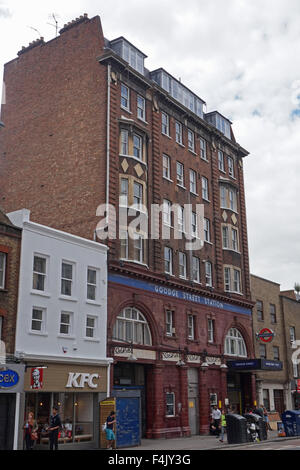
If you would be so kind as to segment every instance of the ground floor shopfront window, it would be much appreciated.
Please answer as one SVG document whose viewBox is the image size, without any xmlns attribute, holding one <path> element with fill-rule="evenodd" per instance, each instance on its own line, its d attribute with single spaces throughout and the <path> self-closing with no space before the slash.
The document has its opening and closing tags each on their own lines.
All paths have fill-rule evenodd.
<svg viewBox="0 0 300 470">
<path fill-rule="evenodd" d="M 39 437 L 38 443 L 44 445 L 49 444 L 49 438 L 47 435 L 47 430 L 52 412 L 52 407 L 57 405 L 61 419 L 62 427 L 59 433 L 59 443 L 65 444 L 92 441 L 94 437 L 93 433 L 94 429 L 93 418 L 93 393 L 44 393 L 26 393 L 26 417 L 30 411 L 34 413 L 34 417 L 38 424 L 39 429 L 38 433 Z"/>
</svg>

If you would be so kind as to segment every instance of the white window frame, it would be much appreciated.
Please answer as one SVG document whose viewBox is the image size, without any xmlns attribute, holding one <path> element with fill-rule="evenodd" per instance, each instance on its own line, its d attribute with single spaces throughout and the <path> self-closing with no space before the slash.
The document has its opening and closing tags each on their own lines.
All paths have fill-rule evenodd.
<svg viewBox="0 0 300 470">
<path fill-rule="evenodd" d="M 130 91 L 128 86 L 127 86 L 123 83 L 121 83 L 121 108 L 127 111 L 130 111 Z M 125 90 L 127 92 L 124 94 Z M 124 103 L 125 101 L 125 105 Z"/>
<path fill-rule="evenodd" d="M 219 149 L 218 152 L 218 167 L 220 171 L 225 172 L 224 154 L 222 150 Z"/>
<path fill-rule="evenodd" d="M 121 182 L 120 187 L 121 185 L 120 192 L 120 206 L 127 207 L 128 207 L 129 189 L 129 183 L 128 178 L 121 178 Z"/>
<path fill-rule="evenodd" d="M 142 184 L 136 181 L 134 181 L 133 184 L 133 202 L 134 206 L 138 206 L 139 207 L 143 205 L 143 196 L 144 198 L 143 191 L 144 189 Z M 136 191 L 137 189 L 137 193 Z"/>
<path fill-rule="evenodd" d="M 187 257 L 185 253 L 180 251 L 179 250 L 178 257 L 179 276 L 179 277 L 183 279 L 186 279 L 187 277 Z"/>
<path fill-rule="evenodd" d="M 95 301 L 97 300 L 98 292 L 98 285 L 99 269 L 89 266 L 87 268 L 87 300 L 91 301 Z M 90 282 L 89 279 L 89 272 L 92 271 L 95 273 L 95 283 Z M 89 288 L 93 288 L 94 292 L 94 298 L 90 298 L 89 295 Z"/>
<path fill-rule="evenodd" d="M 62 296 L 71 297 L 72 297 L 73 294 L 74 280 L 75 264 L 72 262 L 66 260 L 62 260 L 61 265 L 61 290 L 60 292 Z M 63 277 L 63 266 L 64 264 L 72 267 L 72 277 L 70 278 Z M 63 281 L 65 281 L 71 285 L 71 293 L 69 294 L 63 293 Z"/>
<path fill-rule="evenodd" d="M 34 253 L 33 258 L 33 269 L 32 286 L 32 290 L 38 292 L 46 292 L 47 285 L 48 281 L 48 264 L 49 260 L 47 256 L 38 253 Z M 38 258 L 44 261 L 45 261 L 45 272 L 36 271 L 34 268 L 35 262 L 35 258 Z M 34 287 L 35 277 L 36 275 L 38 278 L 42 277 L 43 281 L 43 289 L 39 289 L 36 287 Z"/>
<path fill-rule="evenodd" d="M 203 160 L 208 161 L 207 156 L 207 144 L 205 139 L 201 138 L 200 139 L 200 156 Z"/>
<path fill-rule="evenodd" d="M 142 121 L 146 122 L 146 101 L 144 97 L 138 94 L 137 97 L 137 115 L 138 119 L 142 120 Z"/>
<path fill-rule="evenodd" d="M 173 392 L 166 392 L 166 417 L 174 417 L 175 415 L 175 393 Z M 171 402 L 170 403 L 168 399 L 169 397 L 171 398 Z M 171 407 L 171 412 L 169 412 L 169 407 Z"/>
<path fill-rule="evenodd" d="M 188 148 L 191 152 L 195 153 L 195 136 L 194 132 L 190 129 L 187 130 L 188 138 Z"/>
<path fill-rule="evenodd" d="M 194 340 L 195 338 L 195 316 L 192 314 L 188 314 L 187 321 L 188 335 L 188 339 L 190 340 Z"/>
<path fill-rule="evenodd" d="M 129 256 L 129 250 L 128 235 L 128 231 L 123 229 L 121 229 L 120 232 L 120 255 L 121 259 L 125 259 L 128 260 Z M 123 252 L 125 249 L 125 256 L 123 256 Z"/>
<path fill-rule="evenodd" d="M 200 273 L 200 260 L 198 257 L 194 256 L 192 258 L 192 278 L 193 282 L 200 283 L 201 278 Z"/>
<path fill-rule="evenodd" d="M 166 310 L 165 313 L 165 320 L 166 336 L 173 336 L 174 328 L 174 312 L 171 310 Z"/>
<path fill-rule="evenodd" d="M 178 144 L 183 145 L 183 128 L 181 123 L 177 121 L 175 121 L 175 139 Z"/>
<path fill-rule="evenodd" d="M 210 220 L 208 218 L 204 218 L 204 241 L 211 243 L 210 225 Z"/>
<path fill-rule="evenodd" d="M 133 246 L 133 260 L 140 263 L 144 263 L 144 237 L 140 234 L 136 232 L 134 233 Z M 136 253 L 138 253 L 138 256 L 136 256 Z"/>
<path fill-rule="evenodd" d="M 150 329 L 149 324 L 144 316 L 138 309 L 130 307 L 125 307 L 120 313 L 117 318 L 113 328 L 113 335 L 116 340 L 127 343 L 139 344 L 143 344 L 148 346 L 152 346 L 152 338 Z"/>
<path fill-rule="evenodd" d="M 139 160 L 143 161 L 143 140 L 141 136 L 135 133 L 133 133 L 133 139 L 132 137 L 133 147 L 133 156 Z M 138 145 L 135 144 L 138 143 Z"/>
<path fill-rule="evenodd" d="M 184 187 L 184 165 L 180 162 L 177 161 L 176 164 L 176 181 L 178 186 L 183 187 Z"/>
<path fill-rule="evenodd" d="M 59 336 L 67 337 L 71 337 L 73 333 L 73 327 L 74 313 L 69 311 L 61 311 L 60 313 L 59 332 Z M 69 317 L 69 322 L 67 323 L 62 321 L 62 316 L 65 315 Z M 61 331 L 62 326 L 67 326 L 68 328 L 68 333 L 65 333 Z"/>
<path fill-rule="evenodd" d="M 87 314 L 86 316 L 85 329 L 85 339 L 87 339 L 92 340 L 97 338 L 98 324 L 98 317 L 94 315 Z M 93 326 L 88 325 L 88 320 L 93 320 Z M 92 331 L 92 335 L 91 336 L 87 334 L 88 330 Z"/>
<path fill-rule="evenodd" d="M 197 213 L 193 212 L 191 214 L 191 233 L 192 237 L 198 238 L 198 228 L 197 217 Z"/>
<path fill-rule="evenodd" d="M 164 249 L 164 269 L 166 274 L 172 275 L 173 273 L 173 252 L 172 248 L 165 246 Z M 166 268 L 166 264 L 167 262 L 169 266 L 169 270 L 167 269 Z"/>
<path fill-rule="evenodd" d="M 228 156 L 227 158 L 228 168 L 228 173 L 230 177 L 234 178 L 234 161 L 232 157 Z"/>
<path fill-rule="evenodd" d="M 212 263 L 209 261 L 205 261 L 205 278 L 206 286 L 211 287 L 212 287 L 213 283 L 212 278 Z"/>
<path fill-rule="evenodd" d="M 165 199 L 163 201 L 163 221 L 164 225 L 171 227 L 172 220 L 171 213 L 171 208 L 172 204 L 169 200 Z"/>
<path fill-rule="evenodd" d="M 169 156 L 165 154 L 163 154 L 163 177 L 168 180 L 172 179 L 171 178 L 171 164 L 170 166 L 171 161 Z M 168 164 L 165 164 L 166 163 Z"/>
<path fill-rule="evenodd" d="M 207 322 L 208 336 L 208 343 L 214 343 L 215 331 L 214 319 L 208 318 Z"/>
<path fill-rule="evenodd" d="M 195 170 L 191 169 L 190 168 L 189 174 L 190 172 L 190 192 L 194 194 L 197 194 L 197 174 Z"/>
<path fill-rule="evenodd" d="M 129 133 L 127 129 L 121 129 L 121 155 L 129 156 Z"/>
<path fill-rule="evenodd" d="M 44 335 L 46 332 L 46 308 L 43 307 L 33 306 L 31 310 L 30 327 L 30 333 L 36 334 L 39 335 Z M 34 311 L 38 311 L 42 313 L 42 319 L 34 318 L 33 319 Z M 34 329 L 33 326 L 33 322 L 36 322 L 40 324 L 41 328 L 39 329 Z"/>
<path fill-rule="evenodd" d="M 226 356 L 241 357 L 247 357 L 247 350 L 245 341 L 240 331 L 235 328 L 231 328 L 228 332 L 225 339 L 224 349 L 224 353 Z"/>
<path fill-rule="evenodd" d="M 1 252 L 0 253 L 0 289 L 5 289 L 6 270 L 7 257 L 7 253 Z"/>
<path fill-rule="evenodd" d="M 208 179 L 206 177 L 202 176 L 202 199 L 209 201 L 209 188 Z"/>
<path fill-rule="evenodd" d="M 169 119 L 169 115 L 166 113 L 162 111 L 161 113 L 162 123 L 162 128 L 161 130 L 162 134 L 168 136 L 166 137 L 170 137 L 170 132 Z"/>
</svg>

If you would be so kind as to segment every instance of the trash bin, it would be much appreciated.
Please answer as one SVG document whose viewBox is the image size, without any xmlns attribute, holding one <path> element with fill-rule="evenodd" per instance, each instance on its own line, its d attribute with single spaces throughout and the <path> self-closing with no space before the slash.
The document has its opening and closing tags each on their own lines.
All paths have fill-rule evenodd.
<svg viewBox="0 0 300 470">
<path fill-rule="evenodd" d="M 261 416 L 254 413 L 245 413 L 244 416 L 250 424 L 255 424 L 257 436 L 259 440 L 267 440 L 267 433 L 266 424 L 262 417 Z M 248 436 L 251 441 L 251 437 L 248 432 Z"/>
<path fill-rule="evenodd" d="M 289 437 L 295 436 L 299 436 L 300 434 L 300 411 L 292 410 L 286 410 L 282 415 L 282 420 L 286 436 Z"/>
<path fill-rule="evenodd" d="M 234 414 L 226 414 L 226 424 L 227 440 L 229 444 L 244 443 L 248 442 L 247 435 L 247 422 L 246 418 L 240 415 Z"/>
</svg>

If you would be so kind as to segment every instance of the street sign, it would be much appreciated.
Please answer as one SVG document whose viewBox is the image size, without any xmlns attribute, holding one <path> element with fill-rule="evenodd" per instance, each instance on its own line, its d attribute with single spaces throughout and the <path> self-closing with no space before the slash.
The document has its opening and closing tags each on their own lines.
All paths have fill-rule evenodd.
<svg viewBox="0 0 300 470">
<path fill-rule="evenodd" d="M 263 328 L 260 332 L 256 334 L 257 339 L 258 339 L 265 343 L 271 342 L 274 339 L 275 335 L 275 334 L 271 329 L 267 328 Z"/>
</svg>

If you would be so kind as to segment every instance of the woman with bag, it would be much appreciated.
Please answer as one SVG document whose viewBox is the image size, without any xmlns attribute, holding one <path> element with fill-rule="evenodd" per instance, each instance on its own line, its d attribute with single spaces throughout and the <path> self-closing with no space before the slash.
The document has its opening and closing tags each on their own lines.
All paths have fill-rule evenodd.
<svg viewBox="0 0 300 470">
<path fill-rule="evenodd" d="M 24 437 L 26 446 L 26 450 L 32 450 L 35 441 L 38 437 L 37 433 L 38 427 L 37 423 L 34 419 L 34 416 L 32 412 L 28 412 L 28 417 L 24 425 Z"/>
</svg>

